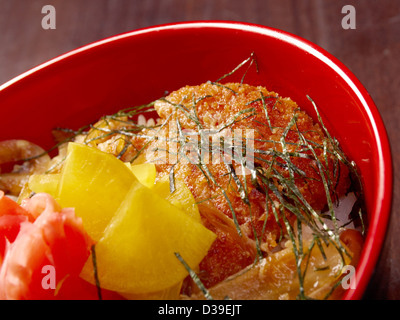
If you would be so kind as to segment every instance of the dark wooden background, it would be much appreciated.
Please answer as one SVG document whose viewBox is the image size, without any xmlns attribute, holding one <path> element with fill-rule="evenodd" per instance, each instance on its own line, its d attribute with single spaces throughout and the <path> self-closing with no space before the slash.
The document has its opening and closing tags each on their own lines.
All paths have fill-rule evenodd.
<svg viewBox="0 0 400 320">
<path fill-rule="evenodd" d="M 400 299 L 400 187 L 397 173 L 400 163 L 400 74 L 400 0 L 221 0 L 0 0 L 0 84 L 39 64 L 68 51 L 106 37 L 139 28 L 171 22 L 193 20 L 230 20 L 250 22 L 282 29 L 307 39 L 326 49 L 344 63 L 360 80 L 372 96 L 383 118 L 391 143 L 394 166 L 393 208 L 389 228 L 382 253 L 369 287 L 365 295 L 365 299 Z M 44 30 L 40 24 L 44 15 L 40 11 L 44 5 L 53 5 L 56 10 L 56 30 Z M 356 12 L 356 29 L 344 30 L 340 24 L 344 16 L 341 12 L 343 5 L 354 5 Z"/>
</svg>

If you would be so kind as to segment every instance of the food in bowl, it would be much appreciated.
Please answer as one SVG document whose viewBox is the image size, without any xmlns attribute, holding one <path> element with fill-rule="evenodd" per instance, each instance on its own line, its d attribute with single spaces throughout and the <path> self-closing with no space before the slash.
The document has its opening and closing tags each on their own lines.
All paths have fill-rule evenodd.
<svg viewBox="0 0 400 320">
<path fill-rule="evenodd" d="M 319 114 L 316 122 L 293 101 L 263 87 L 225 80 L 245 64 L 255 62 L 251 56 L 231 72 L 215 82 L 183 87 L 147 105 L 121 110 L 77 131 L 62 129 L 55 130 L 59 153 L 50 159 L 48 153 L 33 144 L 17 141 L 4 142 L 6 155 L 18 154 L 21 150 L 35 150 L 22 165 L 14 166 L 12 175 L 3 175 L 4 191 L 16 197 L 17 204 L 3 195 L 1 201 L 4 220 L 2 263 L 0 274 L 0 297 L 17 299 L 55 298 L 204 299 L 276 299 L 337 298 L 341 296 L 347 267 L 356 266 L 363 244 L 362 195 L 356 166 L 342 151 L 336 139 L 329 134 Z M 57 273 L 56 284 L 44 283 L 42 269 L 51 265 Z M 351 204 L 345 214 L 337 212 L 346 201 Z M 310 97 L 310 103 L 318 109 Z"/>
</svg>

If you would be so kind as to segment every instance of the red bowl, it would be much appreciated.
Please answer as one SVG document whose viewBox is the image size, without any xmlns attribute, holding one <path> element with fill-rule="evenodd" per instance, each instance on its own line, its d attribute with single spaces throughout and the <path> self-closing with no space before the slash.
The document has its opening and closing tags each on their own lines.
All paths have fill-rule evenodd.
<svg viewBox="0 0 400 320">
<path fill-rule="evenodd" d="M 356 288 L 346 291 L 344 299 L 357 299 L 361 298 L 375 267 L 385 236 L 392 200 L 392 168 L 390 148 L 385 128 L 377 109 L 364 87 L 342 63 L 318 46 L 298 37 L 279 30 L 246 23 L 209 21 L 168 24 L 134 31 L 109 38 L 72 51 L 39 66 L 0 86 L 0 103 L 1 109 L 0 140 L 18 138 L 30 140 L 46 148 L 53 145 L 51 130 L 57 126 L 78 128 L 103 116 L 129 106 L 145 104 L 185 85 L 193 85 L 217 79 L 231 70 L 254 52 L 258 63 L 258 73 L 252 67 L 245 77 L 246 83 L 265 86 L 269 90 L 290 97 L 313 116 L 316 116 L 307 95 L 315 101 L 329 130 L 339 141 L 344 150 L 358 165 L 364 185 L 368 219 L 368 228 L 365 244 L 359 264 L 356 270 Z"/>
</svg>

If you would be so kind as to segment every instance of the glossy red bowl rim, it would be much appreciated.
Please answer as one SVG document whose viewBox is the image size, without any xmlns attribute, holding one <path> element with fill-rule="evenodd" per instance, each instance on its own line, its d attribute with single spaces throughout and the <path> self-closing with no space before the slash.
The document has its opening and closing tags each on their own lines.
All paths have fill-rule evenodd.
<svg viewBox="0 0 400 320">
<path fill-rule="evenodd" d="M 106 38 L 73 50 L 37 66 L 0 86 L 0 92 L 27 77 L 58 62 L 81 53 L 128 37 L 132 37 L 136 35 L 157 32 L 170 32 L 181 29 L 191 30 L 197 28 L 216 28 L 256 34 L 267 37 L 271 37 L 288 44 L 308 53 L 328 66 L 344 81 L 355 95 L 366 112 L 373 132 L 378 153 L 376 156 L 379 160 L 378 175 L 379 179 L 376 191 L 376 205 L 371 210 L 374 214 L 370 221 L 361 259 L 356 270 L 356 288 L 347 290 L 343 299 L 348 300 L 361 299 L 373 273 L 381 251 L 385 237 L 391 210 L 393 177 L 391 149 L 385 127 L 380 114 L 374 102 L 362 84 L 346 66 L 330 53 L 313 43 L 296 35 L 270 27 L 246 22 L 214 20 L 206 21 L 193 21 L 169 23 L 160 25 L 143 28 Z"/>
</svg>

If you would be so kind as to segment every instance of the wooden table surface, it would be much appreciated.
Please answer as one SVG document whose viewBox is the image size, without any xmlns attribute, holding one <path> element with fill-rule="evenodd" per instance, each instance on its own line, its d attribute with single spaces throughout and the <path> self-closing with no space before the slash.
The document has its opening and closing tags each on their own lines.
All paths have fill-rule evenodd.
<svg viewBox="0 0 400 320">
<path fill-rule="evenodd" d="M 97 40 L 116 34 L 148 26 L 178 21 L 199 20 L 231 20 L 255 23 L 281 29 L 310 40 L 330 52 L 345 64 L 359 79 L 369 92 L 377 106 L 385 123 L 391 144 L 394 166 L 393 208 L 389 227 L 383 250 L 370 284 L 365 295 L 365 299 L 400 299 L 400 191 L 399 178 L 396 174 L 400 164 L 400 85 L 400 0 L 245 0 L 66 0 L 0 0 L 0 84 L 39 64 L 68 51 Z M 45 15 L 41 12 L 44 5 L 52 5 L 56 10 L 56 29 L 42 29 L 42 20 Z M 346 5 L 353 5 L 356 11 L 356 29 L 343 29 L 342 24 L 343 17 L 342 8 Z"/>
</svg>

